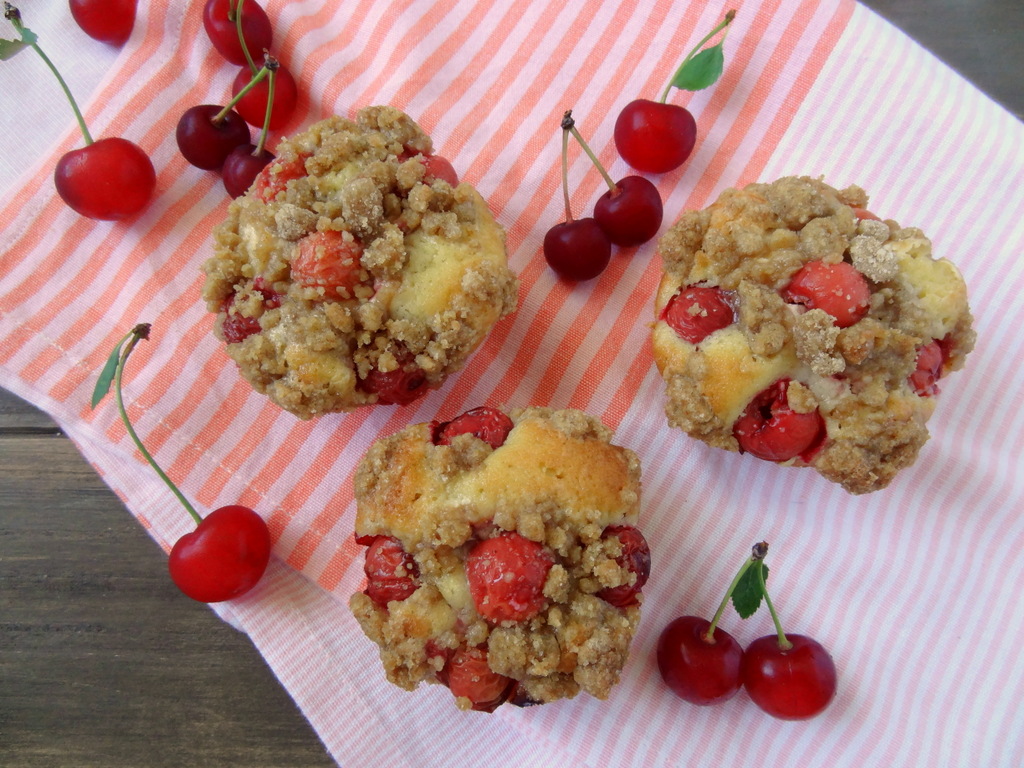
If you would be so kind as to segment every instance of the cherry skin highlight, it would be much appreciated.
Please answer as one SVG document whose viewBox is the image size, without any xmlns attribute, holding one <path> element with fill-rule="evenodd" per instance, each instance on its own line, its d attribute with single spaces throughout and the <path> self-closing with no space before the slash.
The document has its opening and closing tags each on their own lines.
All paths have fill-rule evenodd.
<svg viewBox="0 0 1024 768">
<path fill-rule="evenodd" d="M 365 557 L 364 570 L 368 580 L 365 592 L 377 605 L 386 608 L 389 602 L 405 600 L 418 589 L 417 579 L 419 575 L 418 567 L 412 556 L 404 550 L 399 540 L 389 536 L 378 536 L 368 546 Z"/>
<path fill-rule="evenodd" d="M 230 63 L 245 66 L 248 62 L 239 39 L 234 12 L 240 0 L 209 0 L 204 7 L 203 18 L 204 27 L 211 42 L 216 50 Z M 250 55 L 258 62 L 262 57 L 264 50 L 271 47 L 273 32 L 270 21 L 262 7 L 254 0 L 246 0 L 242 5 L 242 35 Z"/>
<path fill-rule="evenodd" d="M 772 716 L 786 720 L 801 720 L 811 718 L 821 713 L 834 698 L 837 686 L 837 672 L 832 658 L 821 644 L 807 636 L 790 634 L 786 637 L 793 647 L 786 649 L 780 648 L 778 635 L 761 637 L 749 645 L 743 656 L 741 675 L 744 687 L 757 706 Z"/>
<path fill-rule="evenodd" d="M 717 287 L 697 286 L 689 286 L 680 289 L 670 300 L 663 313 L 663 319 L 681 338 L 692 344 L 699 344 L 713 332 L 731 325 L 735 320 L 735 312 L 723 291 Z"/>
<path fill-rule="evenodd" d="M 223 182 L 226 190 L 232 198 L 236 198 L 244 194 L 256 181 L 265 167 L 274 160 L 274 154 L 264 150 L 255 155 L 256 147 L 250 144 L 238 146 L 228 154 L 221 169 Z"/>
<path fill-rule="evenodd" d="M 596 596 L 617 607 L 623 608 L 640 604 L 639 596 L 650 575 L 651 567 L 651 553 L 648 543 L 637 527 L 626 525 L 613 525 L 606 528 L 602 535 L 602 539 L 614 537 L 618 539 L 622 552 L 616 559 L 619 566 L 627 569 L 636 576 L 633 583 L 604 588 L 597 592 Z"/>
<path fill-rule="evenodd" d="M 741 687 L 742 648 L 732 635 L 717 626 L 710 641 L 707 637 L 710 621 L 696 616 L 682 616 L 669 623 L 659 637 L 656 654 L 659 670 L 665 683 L 676 695 L 689 702 L 704 706 L 723 702 L 733 697 Z"/>
<path fill-rule="evenodd" d="M 512 688 L 514 681 L 491 670 L 487 661 L 487 651 L 485 647 L 463 647 L 456 651 L 445 666 L 444 675 L 448 686 L 454 696 L 468 698 L 472 703 L 472 709 L 476 711 L 492 712 L 506 700 Z"/>
<path fill-rule="evenodd" d="M 263 519 L 248 507 L 232 505 L 219 508 L 204 518 L 193 532 L 184 535 L 174 544 L 169 557 L 168 566 L 171 578 L 183 593 L 196 601 L 211 603 L 233 599 L 246 593 L 260 580 L 269 562 L 271 543 L 269 531 Z"/>
<path fill-rule="evenodd" d="M 87 35 L 96 40 L 116 46 L 122 46 L 129 38 L 133 29 L 136 17 L 138 0 L 69 0 L 70 11 L 76 23 Z"/>
<path fill-rule="evenodd" d="M 543 587 L 554 560 L 542 545 L 514 532 L 507 532 L 480 542 L 474 546 L 466 560 L 466 572 L 470 593 L 477 611 L 486 619 L 494 623 L 510 620 L 518 622 L 531 618 L 541 611 L 546 604 Z"/>
<path fill-rule="evenodd" d="M 657 233 L 661 225 L 663 216 L 663 205 L 659 192 L 653 183 L 641 176 L 627 176 L 617 182 L 615 190 L 606 192 L 595 205 L 594 218 L 613 244 L 624 247 L 638 246 L 651 240 Z"/>
<path fill-rule="evenodd" d="M 81 215 L 98 220 L 124 220 L 140 212 L 151 201 L 156 185 L 156 175 L 152 162 L 142 149 L 130 141 L 117 137 L 98 140 L 82 148 L 70 151 L 61 157 L 55 168 L 54 181 L 58 193 L 65 203 Z"/>
<path fill-rule="evenodd" d="M 807 460 L 825 439 L 825 423 L 817 410 L 809 413 L 799 413 L 790 409 L 787 392 L 790 379 L 781 379 L 755 396 L 734 426 L 734 435 L 743 451 L 768 461 L 783 462 L 799 456 Z"/>
<path fill-rule="evenodd" d="M 285 126 L 292 116 L 297 99 L 298 91 L 297 85 L 293 77 L 283 65 L 278 64 L 275 76 L 274 99 L 268 129 L 277 130 Z M 258 83 L 235 104 L 235 109 L 248 124 L 260 128 L 264 126 L 269 95 L 269 76 Z M 247 67 L 242 67 L 232 83 L 232 99 L 253 80 L 253 75 Z"/>
<path fill-rule="evenodd" d="M 803 304 L 809 309 L 820 309 L 832 316 L 837 327 L 842 328 L 852 326 L 868 313 L 871 294 L 870 288 L 865 277 L 848 262 L 830 264 L 820 261 L 814 261 L 806 264 L 796 273 L 790 283 L 782 292 L 783 298 L 790 303 Z"/>
<path fill-rule="evenodd" d="M 453 439 L 462 434 L 473 434 L 496 449 L 504 443 L 513 426 L 512 420 L 505 414 L 497 409 L 486 406 L 483 406 L 469 410 L 451 421 L 435 425 L 433 442 L 437 445 L 450 445 Z"/>
<path fill-rule="evenodd" d="M 614 128 L 614 139 L 618 152 L 629 165 L 639 171 L 647 173 L 665 173 L 681 166 L 689 157 L 696 143 L 696 122 L 688 110 L 678 105 L 642 99 L 637 99 L 626 105 L 618 116 Z"/>
<path fill-rule="evenodd" d="M 543 244 L 544 255 L 550 267 L 562 278 L 571 281 L 584 281 L 598 276 L 607 266 L 611 257 L 611 244 L 605 232 L 593 218 L 581 218 L 557 224 L 546 233 Z"/>
<path fill-rule="evenodd" d="M 237 112 L 229 110 L 220 121 L 214 119 L 223 111 L 222 107 L 215 105 L 199 105 L 189 108 L 180 118 L 176 128 L 176 142 L 183 157 L 193 166 L 206 170 L 219 170 L 223 165 L 228 155 L 239 146 L 249 145 L 251 140 L 250 128 Z"/>
</svg>

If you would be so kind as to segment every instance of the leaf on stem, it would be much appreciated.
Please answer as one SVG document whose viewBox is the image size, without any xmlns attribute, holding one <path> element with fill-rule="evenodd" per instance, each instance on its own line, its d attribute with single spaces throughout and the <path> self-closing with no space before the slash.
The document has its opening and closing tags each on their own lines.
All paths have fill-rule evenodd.
<svg viewBox="0 0 1024 768">
<path fill-rule="evenodd" d="M 0 39 L 0 61 L 10 60 L 22 50 L 31 46 L 31 42 L 24 39 L 20 40 L 16 40 Z"/>
<path fill-rule="evenodd" d="M 115 347 L 108 358 L 101 371 L 96 382 L 91 401 L 91 406 L 94 410 L 99 403 L 108 393 L 116 373 L 116 371 L 120 358 L 121 350 L 127 338 L 127 337 L 119 342 Z"/>
<path fill-rule="evenodd" d="M 769 569 L 762 561 L 756 561 L 745 571 L 736 585 L 732 595 L 732 602 L 738 614 L 744 619 L 748 618 L 756 612 L 762 602 L 763 592 L 757 571 L 758 568 L 763 568 L 763 574 L 766 581 Z"/>
<path fill-rule="evenodd" d="M 703 50 L 688 61 L 678 71 L 670 84 L 679 89 L 690 91 L 696 91 L 704 89 L 715 83 L 722 74 L 724 66 L 724 55 L 722 43 L 720 42 L 714 46 Z"/>
</svg>

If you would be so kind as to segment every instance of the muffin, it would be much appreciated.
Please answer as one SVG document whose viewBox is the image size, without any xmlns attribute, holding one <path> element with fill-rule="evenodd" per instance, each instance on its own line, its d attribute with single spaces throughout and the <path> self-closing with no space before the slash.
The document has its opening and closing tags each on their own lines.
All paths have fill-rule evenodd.
<svg viewBox="0 0 1024 768">
<path fill-rule="evenodd" d="M 668 423 L 709 444 L 785 465 L 810 467 L 855 495 L 885 488 L 900 469 L 911 466 L 928 437 L 927 422 L 935 407 L 939 379 L 962 367 L 975 339 L 964 280 L 950 260 L 933 258 L 931 243 L 921 230 L 878 218 L 868 210 L 867 194 L 856 185 L 840 191 L 815 178 L 789 177 L 725 191 L 708 209 L 687 212 L 658 242 L 664 271 L 656 297 L 652 352 L 666 385 Z"/>
<path fill-rule="evenodd" d="M 506 702 L 522 706 L 575 697 L 581 690 L 603 700 L 617 683 L 639 621 L 643 587 L 650 572 L 650 549 L 636 525 L 640 506 L 640 466 L 635 453 L 611 443 L 612 431 L 581 411 L 529 408 L 508 411 L 482 406 L 448 422 L 416 424 L 373 444 L 358 469 L 355 481 L 356 541 L 366 547 L 366 588 L 350 599 L 350 608 L 368 638 L 377 644 L 388 680 L 410 691 L 422 682 L 447 684 L 459 708 L 489 711 Z"/>
<path fill-rule="evenodd" d="M 433 154 L 431 140 L 411 118 L 393 107 L 376 106 L 360 110 L 353 121 L 334 116 L 277 145 L 276 158 L 258 176 L 249 190 L 230 204 L 226 220 L 214 229 L 215 254 L 206 261 L 203 294 L 208 310 L 218 315 L 213 330 L 252 387 L 302 419 L 374 404 L 408 404 L 461 368 L 499 319 L 515 310 L 518 281 L 507 265 L 504 233 L 478 192 L 459 181 L 449 162 Z"/>
</svg>

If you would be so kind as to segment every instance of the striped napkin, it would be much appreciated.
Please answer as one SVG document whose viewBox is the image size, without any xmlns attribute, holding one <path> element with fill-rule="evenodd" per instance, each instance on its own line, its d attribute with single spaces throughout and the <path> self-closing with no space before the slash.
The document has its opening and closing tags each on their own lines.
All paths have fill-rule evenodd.
<svg viewBox="0 0 1024 768">
<path fill-rule="evenodd" d="M 1018 766 L 1024 763 L 1024 669 L 1018 645 L 1024 633 L 1023 374 L 1024 280 L 1024 129 L 1013 118 L 873 13 L 849 0 L 813 0 L 686 3 L 663 0 L 400 0 L 266 0 L 278 55 L 298 78 L 301 96 L 289 133 L 327 115 L 381 102 L 401 107 L 419 121 L 462 175 L 480 190 L 507 231 L 511 264 L 521 278 L 520 311 L 502 322 L 460 375 L 415 405 L 299 421 L 250 391 L 211 333 L 213 319 L 200 303 L 200 268 L 227 203 L 218 176 L 189 167 L 175 149 L 173 124 L 189 105 L 223 102 L 235 72 L 211 47 L 202 28 L 200 1 L 140 4 L 135 32 L 121 51 L 91 41 L 74 27 L 61 4 L 25 4 L 24 15 L 77 93 L 95 136 L 122 134 L 150 153 L 158 173 L 158 197 L 129 225 L 80 219 L 55 196 L 50 176 L 58 156 L 81 143 L 69 111 L 41 63 L 27 52 L 0 67 L 4 106 L 0 121 L 0 384 L 50 413 L 164 550 L 192 525 L 134 451 L 109 401 L 94 412 L 87 405 L 97 372 L 114 343 L 137 322 L 153 323 L 152 340 L 139 346 L 126 380 L 126 401 L 141 437 L 170 476 L 203 508 L 241 502 L 261 512 L 272 528 L 275 555 L 264 582 L 247 597 L 213 609 L 248 634 L 341 765 L 698 766 Z M 980 341 L 965 370 L 944 380 L 930 439 L 917 462 L 882 492 L 856 498 L 814 475 L 711 449 L 668 427 L 647 337 L 659 267 L 652 245 L 618 253 L 601 278 L 575 287 L 557 281 L 540 254 L 543 233 L 561 219 L 559 115 L 567 108 L 614 177 L 628 174 L 610 139 L 615 113 L 635 96 L 656 97 L 679 61 L 731 6 L 739 10 L 725 43 L 725 75 L 708 91 L 674 96 L 697 116 L 700 144 L 684 168 L 656 178 L 669 220 L 710 202 L 726 187 L 793 174 L 823 175 L 835 187 L 857 182 L 872 194 L 872 210 L 929 232 L 938 254 L 956 261 L 968 283 Z M 643 527 L 652 545 L 654 565 L 634 654 L 607 703 L 585 697 L 544 707 L 461 714 L 438 685 L 407 693 L 385 683 L 374 646 L 363 637 L 345 605 L 363 577 L 353 536 L 353 469 L 371 441 L 413 422 L 447 417 L 484 403 L 582 408 L 604 420 L 643 460 Z M 840 673 L 839 696 L 821 717 L 787 724 L 761 714 L 743 693 L 719 708 L 697 708 L 676 699 L 662 684 L 652 658 L 660 628 L 680 613 L 710 614 L 753 541 L 772 544 L 773 596 L 790 631 L 811 633 L 831 650 Z M 568 172 L 576 211 L 588 210 L 603 188 L 587 157 L 573 149 Z M 728 613 L 724 625 L 743 645 L 772 628 L 761 613 L 745 622 Z M 33 96 L 11 111 L 12 94 L 30 89 Z"/>
</svg>

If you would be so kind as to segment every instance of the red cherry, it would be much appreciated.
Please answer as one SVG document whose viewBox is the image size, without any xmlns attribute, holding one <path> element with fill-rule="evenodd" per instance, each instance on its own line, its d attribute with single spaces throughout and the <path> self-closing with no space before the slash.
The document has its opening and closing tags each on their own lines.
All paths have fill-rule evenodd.
<svg viewBox="0 0 1024 768">
<path fill-rule="evenodd" d="M 142 149 L 130 141 L 117 137 L 99 139 L 82 148 L 70 151 L 62 156 L 56 166 L 54 178 L 58 194 L 76 212 L 89 218 L 101 220 L 123 220 L 138 213 L 151 201 L 156 185 L 156 175 L 152 162 Z"/>
<path fill-rule="evenodd" d="M 277 130 L 287 124 L 293 113 L 297 99 L 298 91 L 295 80 L 283 65 L 278 64 L 276 69 L 274 98 L 268 129 Z M 269 95 L 269 75 L 259 82 L 235 104 L 235 108 L 245 121 L 253 126 L 262 128 L 266 118 L 267 103 Z M 248 67 L 243 67 L 235 77 L 232 87 L 233 98 L 253 80 L 253 74 Z"/>
<path fill-rule="evenodd" d="M 713 332 L 730 325 L 735 321 L 735 312 L 725 293 L 717 287 L 689 286 L 680 289 L 670 300 L 661 317 L 681 338 L 693 344 L 698 344 Z"/>
<path fill-rule="evenodd" d="M 215 49 L 229 62 L 238 65 L 244 65 L 248 63 L 239 38 L 234 13 L 240 0 L 208 0 L 204 8 L 203 23 L 209 38 Z M 242 33 L 247 48 L 251 56 L 258 61 L 265 50 L 271 47 L 273 33 L 270 21 L 262 7 L 253 0 L 245 0 L 242 4 Z"/>
<path fill-rule="evenodd" d="M 563 279 L 574 281 L 589 280 L 599 275 L 607 266 L 611 257 L 611 244 L 604 231 L 593 218 L 581 218 L 557 224 L 546 233 L 543 244 L 544 255 L 550 267 Z"/>
<path fill-rule="evenodd" d="M 743 684 L 754 703 L 770 715 L 784 720 L 799 720 L 811 718 L 823 711 L 834 698 L 837 687 L 837 672 L 832 658 L 820 643 L 806 636 L 789 634 L 787 638 L 792 648 L 781 648 L 778 635 L 761 637 L 750 644 L 743 656 L 741 674 Z"/>
<path fill-rule="evenodd" d="M 860 220 L 882 220 L 872 212 L 866 209 L 858 207 L 853 207 L 852 209 L 856 218 Z"/>
<path fill-rule="evenodd" d="M 458 186 L 459 182 L 458 174 L 452 165 L 446 158 L 436 155 L 428 155 L 425 162 L 427 178 L 435 178 L 445 181 L 453 187 Z"/>
<path fill-rule="evenodd" d="M 512 679 L 494 672 L 488 665 L 486 647 L 462 647 L 454 653 L 445 668 L 445 676 L 449 688 L 454 696 L 468 698 L 472 703 L 472 708 L 477 711 L 492 712 L 506 700 L 514 683 Z"/>
<path fill-rule="evenodd" d="M 306 155 L 302 155 L 289 161 L 282 160 L 268 166 L 260 172 L 255 181 L 254 196 L 264 202 L 270 202 L 276 198 L 279 193 L 286 190 L 288 181 L 300 178 L 306 175 L 305 163 Z"/>
<path fill-rule="evenodd" d="M 368 582 L 365 592 L 376 604 L 386 608 L 389 602 L 404 600 L 413 594 L 418 587 L 417 579 L 419 575 L 418 567 L 412 555 L 406 552 L 397 538 L 386 536 L 378 536 L 369 544 L 365 558 L 364 569 Z"/>
<path fill-rule="evenodd" d="M 648 173 L 665 173 L 681 166 L 691 154 L 696 142 L 696 122 L 688 110 L 678 105 L 642 99 L 637 99 L 626 105 L 618 116 L 614 128 L 614 140 L 619 153 L 628 164 L 637 170 Z"/>
<path fill-rule="evenodd" d="M 406 362 L 396 369 L 385 372 L 375 369 L 370 370 L 364 379 L 358 381 L 358 387 L 365 392 L 377 394 L 377 403 L 384 405 L 408 405 L 423 396 L 429 389 L 429 383 L 422 369 L 413 362 Z"/>
<path fill-rule="evenodd" d="M 502 445 L 513 428 L 513 422 L 506 414 L 494 408 L 482 406 L 468 411 L 448 422 L 438 424 L 435 428 L 433 442 L 437 445 L 450 445 L 454 437 L 463 434 L 472 434 L 489 444 L 496 449 Z"/>
<path fill-rule="evenodd" d="M 96 40 L 116 46 L 122 46 L 129 38 L 134 26 L 138 0 L 69 0 L 70 11 L 76 23 L 87 35 Z"/>
<path fill-rule="evenodd" d="M 221 170 L 223 182 L 226 190 L 232 198 L 236 198 L 244 194 L 256 182 L 264 168 L 274 160 L 274 155 L 265 149 L 256 154 L 256 147 L 251 144 L 246 144 L 235 148 L 230 152 L 225 160 Z"/>
<path fill-rule="evenodd" d="M 625 525 L 613 525 L 606 528 L 602 535 L 603 540 L 613 537 L 618 539 L 622 552 L 615 558 L 620 567 L 626 568 L 636 575 L 633 584 L 625 584 L 614 587 L 604 588 L 597 592 L 597 596 L 616 607 L 623 608 L 639 604 L 638 596 L 649 578 L 651 567 L 651 555 L 648 543 L 640 531 L 636 527 Z"/>
<path fill-rule="evenodd" d="M 539 613 L 546 604 L 543 588 L 553 561 L 552 557 L 542 545 L 514 532 L 506 532 L 475 544 L 466 561 L 466 571 L 470 593 L 478 612 L 485 618 L 494 623 L 505 621 L 524 621 Z"/>
<path fill-rule="evenodd" d="M 916 361 L 916 367 L 908 379 L 911 388 L 920 396 L 933 396 L 938 394 L 939 390 L 936 383 L 942 375 L 942 370 L 946 359 L 940 342 L 932 341 L 919 349 Z"/>
<path fill-rule="evenodd" d="M 175 543 L 170 553 L 168 565 L 171 578 L 183 593 L 195 600 L 209 603 L 229 600 L 245 594 L 260 580 L 268 564 L 271 550 L 271 538 L 264 519 L 245 506 L 232 505 L 219 508 L 204 518 L 193 532 L 184 535 Z"/>
<path fill-rule="evenodd" d="M 799 456 L 809 461 L 826 437 L 824 421 L 817 410 L 809 413 L 798 413 L 789 408 L 787 392 L 790 379 L 781 379 L 754 397 L 734 426 L 734 434 L 742 450 L 767 461 L 783 462 Z"/>
<path fill-rule="evenodd" d="M 615 191 L 607 191 L 595 205 L 594 217 L 613 244 L 625 247 L 640 245 L 652 239 L 660 228 L 663 216 L 663 207 L 660 195 L 655 185 L 645 178 L 638 176 L 628 176 L 617 182 Z"/>
<path fill-rule="evenodd" d="M 865 277 L 848 262 L 830 264 L 820 261 L 806 263 L 797 273 L 790 283 L 782 292 L 783 298 L 790 303 L 802 304 L 811 309 L 822 309 L 835 319 L 835 325 L 841 328 L 850 327 L 868 313 L 871 290 Z"/>
<path fill-rule="evenodd" d="M 260 323 L 258 318 L 250 317 L 231 310 L 238 295 L 233 294 L 225 298 L 221 310 L 226 314 L 222 323 L 222 333 L 226 343 L 239 343 L 249 336 L 262 330 Z M 279 307 L 283 296 L 267 286 L 263 278 L 257 277 L 254 281 L 254 287 L 263 297 L 263 303 L 266 308 L 272 308 Z"/>
<path fill-rule="evenodd" d="M 685 700 L 698 705 L 709 705 L 723 702 L 735 695 L 741 686 L 741 667 L 743 652 L 738 642 L 728 633 L 716 626 L 711 640 L 707 636 L 711 622 L 697 616 L 682 616 L 669 623 L 661 633 L 657 646 L 657 661 L 662 678 L 672 691 Z"/>
<path fill-rule="evenodd" d="M 355 288 L 362 281 L 360 257 L 364 248 L 359 242 L 334 229 L 314 232 L 300 239 L 291 267 L 291 277 L 300 286 L 324 289 L 324 298 L 332 300 L 346 300 L 355 298 Z"/>
<path fill-rule="evenodd" d="M 192 165 L 205 170 L 219 170 L 230 153 L 239 146 L 250 145 L 250 126 L 234 111 L 229 109 L 219 121 L 214 120 L 223 111 L 222 107 L 214 105 L 200 105 L 189 108 L 179 120 L 176 130 L 176 140 L 181 154 Z"/>
</svg>

